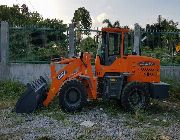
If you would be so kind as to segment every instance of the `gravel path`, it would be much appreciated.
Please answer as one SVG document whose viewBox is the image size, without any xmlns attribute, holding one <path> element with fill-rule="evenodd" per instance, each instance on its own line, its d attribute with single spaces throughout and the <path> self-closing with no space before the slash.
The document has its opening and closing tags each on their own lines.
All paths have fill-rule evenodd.
<svg viewBox="0 0 180 140">
<path fill-rule="evenodd" d="M 114 116 L 110 115 L 104 108 L 99 107 L 95 107 L 90 109 L 86 109 L 79 113 L 73 114 L 66 114 L 59 110 L 54 112 L 42 113 L 37 113 L 30 115 L 23 115 L 17 114 L 12 112 L 12 108 L 2 109 L 0 111 L 0 139 L 22 139 L 26 140 L 39 139 L 53 139 L 58 140 L 58 139 L 62 140 L 69 139 L 67 140 L 76 139 L 105 139 L 109 140 L 114 139 L 122 140 L 135 139 L 162 139 L 166 140 L 173 139 L 180 140 L 180 125 L 179 120 L 176 120 L 172 123 L 166 126 L 160 124 L 155 126 L 150 123 L 143 122 L 133 119 L 131 115 L 127 113 L 121 112 Z M 158 122 L 160 120 L 154 120 Z M 164 117 L 163 120 L 165 122 Z M 165 118 L 166 120 L 169 118 Z"/>
</svg>

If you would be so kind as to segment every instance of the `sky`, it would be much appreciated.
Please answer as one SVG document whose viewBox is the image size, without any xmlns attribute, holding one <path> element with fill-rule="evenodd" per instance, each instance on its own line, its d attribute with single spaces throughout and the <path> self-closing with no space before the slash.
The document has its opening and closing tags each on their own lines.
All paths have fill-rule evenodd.
<svg viewBox="0 0 180 140">
<path fill-rule="evenodd" d="M 90 13 L 93 23 L 93 28 L 102 27 L 102 21 L 106 18 L 110 19 L 110 21 L 114 22 L 119 19 L 121 26 L 123 26 L 127 25 L 132 28 L 133 27 L 135 23 L 139 23 L 143 28 L 148 23 L 152 24 L 153 23 L 157 21 L 158 14 L 159 15 L 163 15 L 161 16 L 169 20 L 173 19 L 173 21 L 178 22 L 180 23 L 180 0 L 0 0 L 0 5 L 6 5 L 11 6 L 14 4 L 18 4 L 21 6 L 22 4 L 26 4 L 29 8 L 30 11 L 36 11 L 41 14 L 44 18 L 56 18 L 62 20 L 67 24 L 71 22 L 71 20 L 73 17 L 74 11 L 80 7 L 85 7 Z M 178 25 L 179 28 L 180 26 L 180 25 Z"/>
</svg>

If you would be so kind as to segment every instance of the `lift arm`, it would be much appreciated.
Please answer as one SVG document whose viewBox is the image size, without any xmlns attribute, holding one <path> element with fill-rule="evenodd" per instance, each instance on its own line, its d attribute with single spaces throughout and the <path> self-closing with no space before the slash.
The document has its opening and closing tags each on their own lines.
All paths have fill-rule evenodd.
<svg viewBox="0 0 180 140">
<path fill-rule="evenodd" d="M 46 100 L 42 103 L 46 106 L 50 105 L 49 104 L 57 94 L 59 91 L 64 81 L 69 80 L 75 78 L 77 78 L 81 80 L 85 77 L 88 77 L 88 83 L 89 91 L 88 95 L 92 98 L 95 99 L 96 97 L 96 89 L 97 83 L 96 78 L 93 77 L 91 62 L 91 57 L 89 53 L 85 53 L 82 58 L 77 58 L 63 59 L 62 61 L 56 62 L 51 62 L 50 69 L 51 73 L 51 77 L 52 81 L 49 92 L 48 92 Z M 61 64 L 67 64 L 62 69 L 57 72 L 56 71 L 56 67 L 55 65 L 56 63 Z"/>
</svg>

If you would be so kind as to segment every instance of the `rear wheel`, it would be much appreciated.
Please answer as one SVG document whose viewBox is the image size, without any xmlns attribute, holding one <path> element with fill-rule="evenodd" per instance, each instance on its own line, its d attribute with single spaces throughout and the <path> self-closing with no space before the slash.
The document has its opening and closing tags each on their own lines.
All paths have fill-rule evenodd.
<svg viewBox="0 0 180 140">
<path fill-rule="evenodd" d="M 59 103 L 61 108 L 65 111 L 71 112 L 80 111 L 85 104 L 87 100 L 87 95 L 86 90 L 84 86 L 81 82 L 82 81 L 76 80 L 78 79 L 74 79 L 72 80 L 66 81 L 62 86 L 60 90 L 59 99 Z"/>
<path fill-rule="evenodd" d="M 139 109 L 143 109 L 147 107 L 149 103 L 149 97 L 144 84 L 143 84 L 139 82 L 132 82 L 128 83 L 124 88 L 121 96 L 121 103 L 124 108 L 128 110 L 134 111 Z"/>
</svg>

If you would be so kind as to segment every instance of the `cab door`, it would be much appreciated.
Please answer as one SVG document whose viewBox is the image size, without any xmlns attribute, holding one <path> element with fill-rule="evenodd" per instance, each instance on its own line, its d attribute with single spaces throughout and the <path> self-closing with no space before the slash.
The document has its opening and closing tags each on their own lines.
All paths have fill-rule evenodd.
<svg viewBox="0 0 180 140">
<path fill-rule="evenodd" d="M 105 55 L 105 64 L 106 66 L 110 66 L 116 59 L 116 58 L 120 58 L 120 56 L 121 52 L 120 54 L 121 49 L 120 51 L 121 45 L 121 33 L 107 33 L 106 40 Z"/>
</svg>

